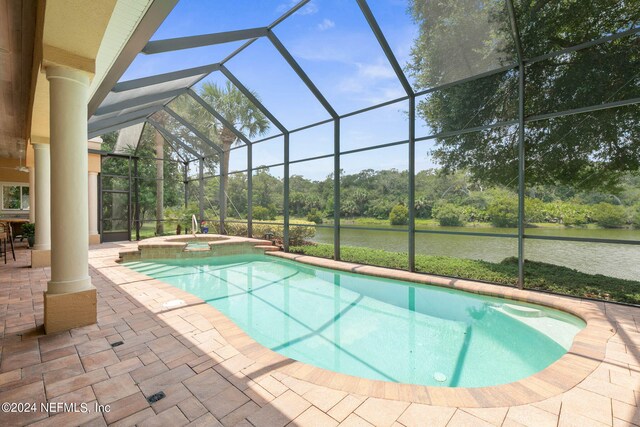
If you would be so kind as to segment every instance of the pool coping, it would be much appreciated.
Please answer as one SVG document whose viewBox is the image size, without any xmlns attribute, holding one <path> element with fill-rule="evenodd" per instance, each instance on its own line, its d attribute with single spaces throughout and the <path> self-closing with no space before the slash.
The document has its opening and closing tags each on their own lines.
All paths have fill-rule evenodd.
<svg viewBox="0 0 640 427">
<path fill-rule="evenodd" d="M 537 304 L 565 311 L 584 320 L 587 326 L 577 334 L 569 351 L 545 369 L 531 376 L 515 382 L 501 385 L 474 388 L 456 387 L 436 387 L 368 379 L 331 371 L 288 358 L 259 344 L 224 314 L 194 295 L 153 278 L 140 274 L 163 283 L 174 296 L 204 303 L 211 314 L 212 324 L 229 344 L 246 357 L 258 363 L 272 366 L 274 370 L 300 380 L 346 392 L 380 398 L 441 406 L 479 408 L 514 406 L 538 402 L 563 393 L 573 388 L 591 374 L 604 359 L 606 344 L 615 331 L 605 315 L 603 303 L 563 296 L 559 296 L 460 279 L 447 278 L 308 256 L 281 252 L 268 252 L 267 255 L 295 261 L 310 265 L 349 272 L 462 290 L 468 292 Z"/>
<path fill-rule="evenodd" d="M 259 254 L 269 251 L 276 251 L 280 249 L 270 241 L 263 239 L 241 237 L 216 234 L 187 234 L 183 235 L 177 235 L 159 236 L 143 240 L 137 243 L 137 248 L 133 250 L 129 249 L 119 252 L 119 262 L 138 261 L 144 259 L 183 258 L 198 258 L 240 253 L 254 253 Z M 207 244 L 208 247 L 188 248 L 189 243 L 194 241 Z M 220 251 L 220 250 L 235 248 L 235 252 L 221 253 L 215 253 L 214 250 Z"/>
</svg>

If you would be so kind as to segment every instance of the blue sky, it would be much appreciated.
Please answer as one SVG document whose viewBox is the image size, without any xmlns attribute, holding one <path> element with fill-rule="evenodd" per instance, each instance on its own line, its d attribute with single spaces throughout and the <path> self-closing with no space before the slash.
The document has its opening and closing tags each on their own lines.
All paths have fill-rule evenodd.
<svg viewBox="0 0 640 427">
<path fill-rule="evenodd" d="M 345 113 L 403 96 L 404 91 L 354 0 L 312 0 L 305 7 L 276 27 L 274 32 L 338 113 Z M 227 63 L 227 67 L 249 88 L 257 92 L 264 105 L 288 128 L 292 129 L 329 118 L 328 114 L 267 39 L 261 39 Z M 225 1 L 181 0 L 151 39 L 155 40 L 266 26 L 297 2 L 288 0 L 280 1 L 252 0 Z M 401 102 L 385 108 L 343 120 L 341 134 L 343 150 L 407 139 L 407 102 Z M 127 80 L 217 62 L 243 44 L 238 42 L 227 44 L 147 56 L 139 54 L 121 80 Z M 370 0 L 370 6 L 397 58 L 403 67 L 409 59 L 411 46 L 418 31 L 407 12 L 408 2 L 404 0 Z M 367 168 L 378 169 L 394 168 L 407 169 L 406 145 L 395 148 L 342 157 L 342 166 L 349 174 Z M 333 149 L 333 129 L 331 124 L 291 135 L 291 159 L 332 153 Z M 254 164 L 282 163 L 282 143 L 280 139 L 255 145 Z M 298 170 L 311 179 L 321 179 L 331 172 L 332 161 L 322 160 L 296 166 L 292 173 Z M 232 168 L 240 169 L 244 163 L 244 150 L 239 150 L 232 157 Z M 214 73 L 204 80 L 222 83 L 226 80 L 221 73 Z M 431 167 L 430 162 L 418 161 L 418 167 Z M 424 125 L 418 122 L 418 134 Z M 273 126 L 270 133 L 278 133 Z"/>
</svg>

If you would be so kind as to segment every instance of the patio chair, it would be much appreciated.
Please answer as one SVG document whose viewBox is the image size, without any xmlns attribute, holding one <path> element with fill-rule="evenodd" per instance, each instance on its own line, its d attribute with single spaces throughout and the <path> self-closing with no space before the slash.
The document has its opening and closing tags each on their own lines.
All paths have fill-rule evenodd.
<svg viewBox="0 0 640 427">
<path fill-rule="evenodd" d="M 12 230 L 10 223 L 2 221 L 0 221 L 0 257 L 3 253 L 4 257 L 4 261 L 6 265 L 7 261 L 7 241 L 9 241 L 12 254 L 14 262 L 16 259 L 13 241 Z"/>
</svg>

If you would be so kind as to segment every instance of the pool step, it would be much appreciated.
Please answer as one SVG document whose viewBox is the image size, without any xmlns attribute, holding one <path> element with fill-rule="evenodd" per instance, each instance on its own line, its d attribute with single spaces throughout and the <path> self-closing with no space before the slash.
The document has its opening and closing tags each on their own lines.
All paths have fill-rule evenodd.
<svg viewBox="0 0 640 427">
<path fill-rule="evenodd" d="M 503 308 L 506 312 L 517 316 L 524 317 L 541 317 L 544 315 L 540 310 L 535 308 L 517 305 L 509 304 L 503 304 Z"/>
</svg>

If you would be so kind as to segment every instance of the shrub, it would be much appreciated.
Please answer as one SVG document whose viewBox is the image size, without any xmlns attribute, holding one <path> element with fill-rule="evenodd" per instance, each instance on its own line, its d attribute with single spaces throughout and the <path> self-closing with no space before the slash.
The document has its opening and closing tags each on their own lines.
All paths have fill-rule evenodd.
<svg viewBox="0 0 640 427">
<path fill-rule="evenodd" d="M 323 222 L 323 213 L 314 208 L 307 214 L 307 221 L 312 222 L 316 224 L 322 224 Z"/>
<path fill-rule="evenodd" d="M 451 203 L 444 203 L 436 206 L 433 210 L 433 215 L 439 222 L 440 226 L 463 226 L 465 217 L 464 208 L 458 206 Z"/>
<path fill-rule="evenodd" d="M 593 208 L 592 217 L 597 224 L 605 228 L 613 228 L 620 227 L 626 224 L 627 220 L 627 215 L 624 207 L 607 203 L 597 203 Z"/>
<path fill-rule="evenodd" d="M 635 206 L 635 210 L 632 214 L 632 222 L 635 228 L 640 228 L 640 204 L 638 204 Z"/>
<path fill-rule="evenodd" d="M 23 223 L 21 226 L 21 232 L 22 236 L 27 238 L 28 245 L 31 249 L 32 248 L 35 242 L 35 224 L 33 223 Z"/>
<path fill-rule="evenodd" d="M 299 245 L 304 244 L 306 240 L 315 236 L 315 227 L 311 225 L 312 226 L 307 226 L 291 225 L 289 231 L 289 245 Z M 278 234 L 276 232 L 276 237 Z"/>
<path fill-rule="evenodd" d="M 535 198 L 525 198 L 525 218 L 527 223 L 537 223 L 545 221 L 545 204 L 542 200 Z"/>
<path fill-rule="evenodd" d="M 550 223 L 561 223 L 565 225 L 582 225 L 589 222 L 590 212 L 588 206 L 582 204 L 570 202 L 554 201 L 556 202 L 545 203 L 543 210 L 543 221 Z"/>
<path fill-rule="evenodd" d="M 561 212 L 561 217 L 563 225 L 583 225 L 588 223 L 589 221 L 590 212 L 586 206 L 572 203 L 563 203 L 563 208 Z"/>
<path fill-rule="evenodd" d="M 568 212 L 563 215 L 562 219 L 562 223 L 568 226 L 583 225 L 588 223 L 588 218 L 585 212 L 575 211 L 572 212 Z"/>
<path fill-rule="evenodd" d="M 262 206 L 255 206 L 253 209 L 253 219 L 258 220 L 275 220 L 275 214 L 269 209 Z"/>
<path fill-rule="evenodd" d="M 391 225 L 406 225 L 408 222 L 408 208 L 402 204 L 397 204 L 399 205 L 394 206 L 389 214 L 389 220 Z"/>
<path fill-rule="evenodd" d="M 306 239 L 312 238 L 315 234 L 315 228 L 311 222 L 310 224 L 296 225 L 291 225 L 289 229 L 289 240 L 291 245 L 298 245 L 303 244 Z M 253 222 L 252 226 L 253 230 L 252 235 L 256 238 L 262 238 L 267 234 L 273 234 L 274 239 L 283 240 L 284 236 L 284 226 L 282 225 L 263 224 L 258 222 Z M 239 236 L 248 236 L 248 228 L 247 223 L 237 223 L 225 223 L 225 228 L 228 235 Z"/>
<path fill-rule="evenodd" d="M 493 226 L 498 227 L 516 227 L 518 223 L 518 202 L 517 198 L 505 197 L 498 197 L 491 201 L 491 202 L 488 206 L 487 211 L 489 218 Z"/>
<path fill-rule="evenodd" d="M 394 206 L 392 202 L 385 200 L 381 200 L 376 203 L 369 206 L 369 207 L 365 213 L 366 215 L 374 218 L 383 220 L 389 218 L 390 213 Z"/>
<path fill-rule="evenodd" d="M 433 203 L 428 199 L 424 197 L 415 199 L 415 214 L 417 218 L 423 218 L 428 219 L 432 217 L 433 209 Z"/>
<path fill-rule="evenodd" d="M 28 238 L 30 237 L 34 237 L 35 235 L 35 224 L 33 223 L 23 223 L 21 226 L 21 231 L 23 236 Z"/>
<path fill-rule="evenodd" d="M 467 221 L 488 222 L 489 220 L 488 216 L 485 210 L 474 206 L 465 206 L 463 209 L 463 219 Z"/>
</svg>

